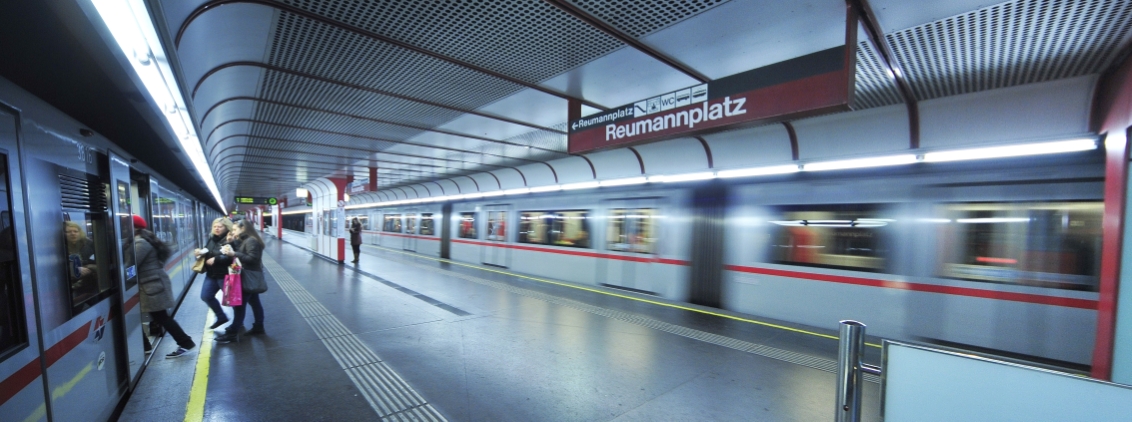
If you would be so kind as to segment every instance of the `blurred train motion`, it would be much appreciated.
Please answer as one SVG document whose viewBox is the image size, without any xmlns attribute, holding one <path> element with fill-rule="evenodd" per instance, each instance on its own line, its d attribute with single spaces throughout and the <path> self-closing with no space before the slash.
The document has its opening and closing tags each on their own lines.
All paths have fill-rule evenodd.
<svg viewBox="0 0 1132 422">
<path fill-rule="evenodd" d="M 1103 195 L 1103 152 L 1091 151 L 1050 158 L 1017 158 L 993 162 L 922 164 L 901 169 L 858 170 L 818 174 L 801 173 L 754 180 L 732 179 L 680 184 L 655 184 L 475 199 L 460 202 L 348 209 L 346 218 L 364 223 L 364 243 L 462 261 L 508 268 L 526 274 L 647 294 L 801 324 L 832 328 L 841 319 L 856 319 L 869 324 L 871 334 L 892 338 L 911 338 L 985 350 L 1066 367 L 1084 368 L 1090 363 L 1095 332 Z M 282 216 L 286 236 L 330 230 L 335 215 L 291 212 Z"/>
<path fill-rule="evenodd" d="M 122 154 L 119 148 L 6 80 L 0 80 L 0 305 L 0 420 L 107 420 L 138 379 L 145 358 L 142 337 L 148 329 L 139 307 L 137 272 L 134 265 L 132 213 L 145 217 L 151 230 L 174 251 L 166 264 L 177 300 L 181 300 L 192 279 L 193 251 L 219 213 L 185 194 L 151 170 Z"/>
</svg>

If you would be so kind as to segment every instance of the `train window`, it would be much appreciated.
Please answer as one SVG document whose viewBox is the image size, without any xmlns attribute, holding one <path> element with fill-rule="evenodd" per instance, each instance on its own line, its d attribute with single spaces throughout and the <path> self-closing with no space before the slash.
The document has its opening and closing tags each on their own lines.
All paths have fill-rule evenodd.
<svg viewBox="0 0 1132 422">
<path fill-rule="evenodd" d="M 986 282 L 1017 284 L 1077 290 L 1097 291 L 1102 235 L 1103 202 L 1063 202 L 1058 203 L 990 203 L 950 204 L 942 207 L 945 218 L 940 218 L 943 243 L 939 275 L 943 277 Z"/>
<path fill-rule="evenodd" d="M 289 230 L 300 232 L 304 232 L 306 227 L 306 214 L 285 214 L 281 216 L 283 228 Z"/>
<path fill-rule="evenodd" d="M 113 287 L 113 281 L 108 272 L 112 262 L 103 244 L 97 240 L 109 237 L 109 229 L 98 214 L 81 211 L 64 211 L 63 233 L 65 253 L 64 265 L 71 298 L 72 312 L 77 314 L 107 295 Z"/>
<path fill-rule="evenodd" d="M 772 232 L 771 261 L 776 263 L 877 272 L 884 270 L 889 253 L 886 243 L 889 224 L 895 220 L 886 217 L 879 206 L 860 204 L 785 206 L 778 209 L 779 219 L 769 221 L 773 226 Z"/>
<path fill-rule="evenodd" d="M 506 225 L 507 211 L 489 211 L 486 232 L 486 239 L 496 241 L 506 241 Z"/>
<path fill-rule="evenodd" d="M 520 213 L 520 223 L 517 242 L 586 248 L 591 248 L 589 230 L 588 211 L 573 210 L 571 211 L 525 211 Z"/>
<path fill-rule="evenodd" d="M 607 238 L 607 246 L 609 250 L 616 251 L 644 253 L 652 254 L 656 252 L 656 221 L 657 217 L 655 209 L 612 209 L 610 215 Z"/>
<path fill-rule="evenodd" d="M 411 234 L 416 234 L 417 218 L 417 214 L 405 214 L 405 232 Z"/>
<path fill-rule="evenodd" d="M 387 232 L 394 232 L 398 233 L 402 232 L 402 228 L 401 223 L 402 223 L 400 214 L 384 214 L 384 223 L 383 230 Z"/>
<path fill-rule="evenodd" d="M 4 188 L 4 192 L 0 196 L 0 305 L 3 309 L 0 313 L 0 356 L 5 356 L 9 352 L 27 343 L 27 328 L 24 307 L 25 295 L 18 265 L 15 234 L 13 230 L 10 202 L 10 185 L 8 177 L 7 156 L 0 154 L 0 187 Z"/>
<path fill-rule="evenodd" d="M 517 241 L 521 243 L 548 244 L 547 229 L 554 215 L 541 211 L 526 211 L 520 213 L 520 218 Z"/>
<path fill-rule="evenodd" d="M 473 212 L 468 212 L 466 213 L 460 213 L 460 217 L 458 233 L 458 238 L 477 239 L 477 235 L 475 223 L 476 214 Z"/>
<path fill-rule="evenodd" d="M 435 234 L 434 226 L 433 213 L 421 213 L 420 230 L 420 235 L 426 235 L 431 236 Z"/>
</svg>

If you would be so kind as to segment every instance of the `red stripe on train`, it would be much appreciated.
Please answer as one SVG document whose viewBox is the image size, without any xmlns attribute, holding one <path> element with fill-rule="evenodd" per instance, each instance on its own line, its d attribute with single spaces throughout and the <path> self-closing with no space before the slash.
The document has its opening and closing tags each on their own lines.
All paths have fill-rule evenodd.
<svg viewBox="0 0 1132 422">
<path fill-rule="evenodd" d="M 37 379 L 41 374 L 39 360 L 35 359 L 30 362 L 0 383 L 0 405 L 2 405 Z"/>
<path fill-rule="evenodd" d="M 934 293 L 1039 304 L 1096 310 L 1098 302 L 1094 300 L 1046 296 L 1033 294 L 995 291 L 978 289 L 884 280 L 834 275 L 809 273 L 793 271 L 733 265 L 725 265 L 725 269 L 733 271 L 765 275 L 796 278 L 837 283 Z"/>
<path fill-rule="evenodd" d="M 124 303 L 124 313 L 128 313 L 135 306 L 139 303 L 140 299 L 140 292 L 139 292 L 129 299 Z"/>
</svg>

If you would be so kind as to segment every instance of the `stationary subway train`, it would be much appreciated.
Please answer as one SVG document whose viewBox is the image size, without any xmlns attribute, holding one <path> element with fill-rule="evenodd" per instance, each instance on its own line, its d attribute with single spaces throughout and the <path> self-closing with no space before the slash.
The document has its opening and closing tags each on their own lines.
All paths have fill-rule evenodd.
<svg viewBox="0 0 1132 422">
<path fill-rule="evenodd" d="M 460 261 L 508 268 L 516 272 L 588 285 L 598 285 L 796 323 L 835 329 L 838 320 L 855 319 L 869 324 L 870 334 L 891 338 L 925 340 L 999 353 L 1070 368 L 1085 368 L 1090 362 L 1095 332 L 1101 245 L 1104 171 L 1103 151 L 1091 151 L 1053 157 L 1003 159 L 983 162 L 919 164 L 875 170 L 852 170 L 680 184 L 654 184 L 486 198 L 458 202 L 347 210 L 347 218 L 363 221 L 365 243 Z M 284 214 L 284 227 L 305 232 L 334 226 L 320 221 L 333 215 Z"/>
<path fill-rule="evenodd" d="M 218 212 L 190 197 L 180 194 L 178 188 L 122 152 L 120 148 L 6 80 L 0 80 L 0 305 L 0 421 L 107 420 L 137 381 L 145 358 L 142 336 L 149 330 L 140 310 L 133 251 L 131 213 L 145 217 L 153 231 L 175 251 L 165 267 L 172 280 L 175 297 L 182 298 L 192 280 L 192 251 L 201 241 Z"/>
</svg>

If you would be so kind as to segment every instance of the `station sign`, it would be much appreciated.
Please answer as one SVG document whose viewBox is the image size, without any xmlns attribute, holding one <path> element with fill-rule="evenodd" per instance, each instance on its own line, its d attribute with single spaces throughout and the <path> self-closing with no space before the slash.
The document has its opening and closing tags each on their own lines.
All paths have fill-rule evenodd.
<svg viewBox="0 0 1132 422">
<path fill-rule="evenodd" d="M 235 199 L 235 203 L 239 205 L 276 205 L 278 202 L 276 197 L 246 197 L 236 196 Z"/>
<path fill-rule="evenodd" d="M 568 128 L 568 152 L 572 154 L 717 131 L 740 125 L 784 120 L 835 111 L 848 110 L 854 82 L 857 20 L 851 12 L 847 18 L 846 44 L 635 102 L 571 121 Z"/>
</svg>

